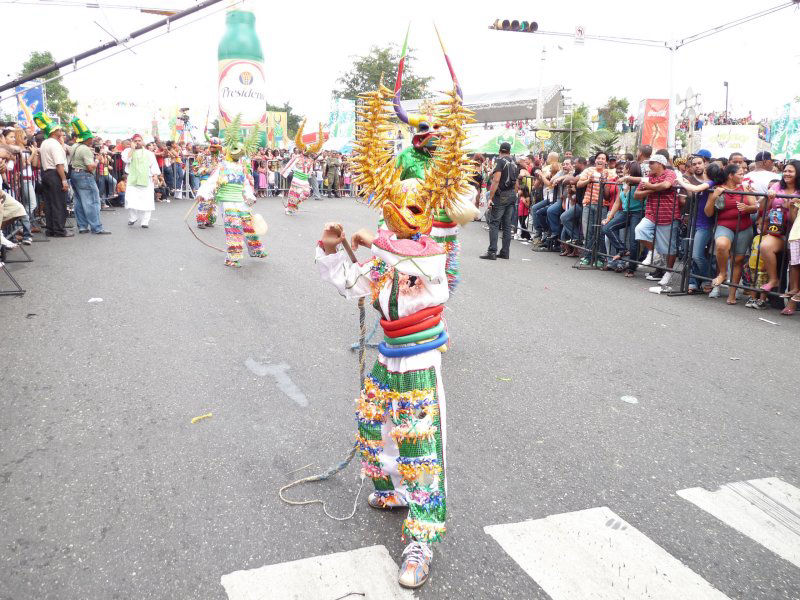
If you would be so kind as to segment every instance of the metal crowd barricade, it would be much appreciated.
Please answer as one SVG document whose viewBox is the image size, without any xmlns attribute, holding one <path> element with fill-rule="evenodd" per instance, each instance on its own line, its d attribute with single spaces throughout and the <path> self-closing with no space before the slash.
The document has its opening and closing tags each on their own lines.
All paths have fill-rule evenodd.
<svg viewBox="0 0 800 600">
<path fill-rule="evenodd" d="M 745 268 L 744 262 L 750 254 L 744 254 L 745 258 L 742 263 L 739 283 L 730 282 L 732 274 L 735 269 L 736 251 L 736 244 L 739 235 L 755 227 L 754 236 L 761 235 L 761 242 L 767 234 L 766 229 L 767 218 L 769 213 L 768 204 L 758 202 L 759 210 L 756 214 L 761 213 L 760 219 L 753 221 L 749 214 L 745 215 L 739 211 L 737 218 L 737 226 L 731 246 L 731 251 L 728 259 L 730 263 L 725 266 L 726 279 L 721 284 L 726 286 L 766 295 L 770 298 L 777 300 L 782 298 L 781 291 L 786 284 L 789 257 L 788 244 L 788 226 L 784 236 L 784 243 L 779 264 L 776 267 L 780 283 L 777 290 L 766 291 L 760 287 L 748 286 L 741 283 Z M 759 243 L 756 253 L 755 270 L 753 274 L 756 286 L 758 284 L 759 266 L 761 255 L 761 243 Z M 764 195 L 756 192 L 736 191 L 731 190 L 729 193 L 733 195 L 764 198 Z M 716 277 L 708 277 L 692 272 L 689 277 L 702 281 L 713 281 Z M 776 194 L 776 198 L 795 200 L 800 200 L 800 195 Z M 716 258 L 716 238 L 712 237 L 709 254 Z M 750 220 L 753 224 L 739 231 L 743 217 Z M 712 232 L 716 230 L 717 224 L 717 214 L 715 214 Z M 716 268 L 719 272 L 719 264 Z"/>
</svg>

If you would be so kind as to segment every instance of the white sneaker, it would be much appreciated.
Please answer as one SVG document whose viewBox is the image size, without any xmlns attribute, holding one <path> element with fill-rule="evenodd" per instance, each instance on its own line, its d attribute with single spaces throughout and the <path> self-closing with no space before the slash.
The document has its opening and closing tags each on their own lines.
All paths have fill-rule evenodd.
<svg viewBox="0 0 800 600">
<path fill-rule="evenodd" d="M 653 252 L 649 250 L 643 262 L 643 266 L 649 266 L 652 264 L 653 260 Z"/>
<path fill-rule="evenodd" d="M 428 579 L 430 572 L 430 567 L 432 559 L 432 551 L 429 545 L 421 542 L 413 541 L 406 548 L 403 553 L 403 560 L 400 568 L 398 580 L 401 587 L 414 589 L 421 587 Z"/>
<path fill-rule="evenodd" d="M 673 273 L 669 271 L 664 274 L 664 276 L 660 279 L 659 283 L 662 287 L 667 286 L 668 286 L 670 281 L 673 274 Z"/>
<path fill-rule="evenodd" d="M 714 286 L 708 296 L 710 298 L 719 298 L 721 293 L 720 288 L 722 286 L 716 286 L 715 288 Z"/>
</svg>

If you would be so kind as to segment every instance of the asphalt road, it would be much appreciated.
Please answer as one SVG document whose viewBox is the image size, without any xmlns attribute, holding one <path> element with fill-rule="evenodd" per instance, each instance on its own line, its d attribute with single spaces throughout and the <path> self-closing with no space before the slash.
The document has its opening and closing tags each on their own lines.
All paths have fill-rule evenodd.
<svg viewBox="0 0 800 600">
<path fill-rule="evenodd" d="M 32 246 L 33 263 L 8 265 L 28 292 L 23 298 L 2 298 L 3 343 L 0 431 L 0 593 L 1 599 L 225 599 L 220 577 L 234 571 L 382 544 L 399 563 L 401 514 L 378 514 L 362 502 L 353 520 L 335 523 L 315 507 L 292 507 L 279 502 L 277 488 L 345 455 L 353 435 L 352 400 L 358 392 L 357 360 L 347 347 L 357 339 L 357 308 L 319 280 L 312 254 L 324 222 L 338 219 L 349 229 L 375 225 L 376 215 L 349 199 L 305 203 L 301 215 L 287 218 L 276 200 L 260 201 L 257 209 L 268 219 L 267 260 L 245 259 L 241 271 L 223 268 L 224 255 L 198 243 L 182 223 L 189 201 L 159 205 L 149 230 L 127 227 L 123 210 L 101 215 L 112 236 L 83 235 Z M 578 271 L 558 255 L 535 253 L 514 241 L 511 261 L 480 261 L 489 234 L 474 223 L 462 233 L 462 282 L 446 313 L 454 343 L 442 361 L 448 402 L 448 536 L 436 551 L 433 576 L 418 598 L 549 598 L 483 528 L 605 505 L 731 599 L 800 599 L 800 569 L 676 495 L 677 490 L 774 476 L 800 487 L 800 418 L 796 380 L 800 317 L 787 318 L 699 297 L 670 298 L 647 293 L 650 282 L 609 273 Z M 326 497 L 335 514 L 348 514 L 359 480 L 353 466 L 333 480 L 291 491 L 293 497 Z M 220 226 L 199 236 L 221 247 L 224 235 Z M 192 417 L 214 414 L 192 425 Z"/>
</svg>

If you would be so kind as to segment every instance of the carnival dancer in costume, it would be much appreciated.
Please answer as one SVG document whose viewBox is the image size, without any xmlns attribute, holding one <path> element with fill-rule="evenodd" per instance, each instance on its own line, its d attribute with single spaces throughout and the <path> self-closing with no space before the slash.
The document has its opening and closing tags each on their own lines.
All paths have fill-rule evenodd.
<svg viewBox="0 0 800 600">
<path fill-rule="evenodd" d="M 324 141 L 322 125 L 320 122 L 317 141 L 308 148 L 302 140 L 303 131 L 306 121 L 304 120 L 301 124 L 295 137 L 295 143 L 299 153 L 294 156 L 281 171 L 281 176 L 286 178 L 292 173 L 291 183 L 288 192 L 288 202 L 285 211 L 287 215 L 294 215 L 298 210 L 301 203 L 311 195 L 311 188 L 308 175 L 313 172 L 315 157 L 322 147 Z"/>
<path fill-rule="evenodd" d="M 250 167 L 248 157 L 257 151 L 258 129 L 254 126 L 244 143 L 241 139 L 240 117 L 238 116 L 227 126 L 224 144 L 225 156 L 199 189 L 198 200 L 203 202 L 211 198 L 222 205 L 227 248 L 226 266 L 241 268 L 242 246 L 246 243 L 249 255 L 255 258 L 263 258 L 268 255 L 262 248 L 260 237 L 256 234 L 253 223 L 254 219 L 251 209 L 256 200 L 248 171 Z"/>
<path fill-rule="evenodd" d="M 362 471 L 372 479 L 376 490 L 369 497 L 368 504 L 376 509 L 409 508 L 402 535 L 410 541 L 404 552 L 398 581 L 403 587 L 420 587 L 428 578 L 432 557 L 432 545 L 444 536 L 446 511 L 445 458 L 445 396 L 441 373 L 441 352 L 449 339 L 441 315 L 449 296 L 444 249 L 429 236 L 435 211 L 462 203 L 472 175 L 472 166 L 462 151 L 466 136 L 463 126 L 472 121 L 470 112 L 463 108 L 455 90 L 440 106 L 441 138 L 424 181 L 414 178 L 403 180 L 387 148 L 392 92 L 381 85 L 378 91 L 362 95 L 365 104 L 359 110 L 360 135 L 353 160 L 360 192 L 382 211 L 387 229 L 380 229 L 376 235 L 363 229 L 352 236 L 352 248 L 370 247 L 373 257 L 363 264 L 351 263 L 345 251 L 336 249 L 346 239 L 341 224 L 327 224 L 315 256 L 322 279 L 333 284 L 347 298 L 370 296 L 380 315 L 385 338 L 379 347 L 379 356 L 356 402 L 357 442 L 362 458 Z"/>
<path fill-rule="evenodd" d="M 125 206 L 129 211 L 128 225 L 132 226 L 141 219 L 141 228 L 148 228 L 151 215 L 155 207 L 155 187 L 158 177 L 161 173 L 154 153 L 144 147 L 143 139 L 140 134 L 136 134 L 131 138 L 132 146 L 124 150 L 121 157 L 125 165 L 125 170 L 128 175 L 125 199 Z"/>
<path fill-rule="evenodd" d="M 192 166 L 193 173 L 198 176 L 201 185 L 205 182 L 216 168 L 220 159 L 220 154 L 222 147 L 220 140 L 216 137 L 208 138 L 209 145 L 207 149 L 197 156 Z M 216 221 L 216 203 L 214 197 L 210 197 L 198 202 L 196 220 L 198 229 L 202 229 L 208 227 L 213 227 Z"/>
<path fill-rule="evenodd" d="M 430 115 L 407 114 L 401 103 L 402 80 L 407 50 L 409 31 L 407 31 L 402 50 L 396 79 L 393 103 L 395 114 L 401 122 L 416 128 L 417 132 L 412 139 L 412 145 L 402 151 L 396 158 L 397 165 L 402 171 L 402 179 L 414 178 L 423 180 L 431 161 L 432 153 L 436 148 L 439 138 L 438 131 L 440 124 Z M 446 268 L 450 293 L 454 292 L 460 279 L 460 273 L 458 264 L 460 249 L 458 238 L 459 226 L 472 221 L 478 211 L 465 211 L 456 222 L 445 212 L 444 208 L 440 208 L 434 217 L 431 237 L 437 242 L 444 246 L 447 256 Z M 463 94 L 438 29 L 435 28 L 454 85 L 459 98 L 463 99 Z"/>
</svg>

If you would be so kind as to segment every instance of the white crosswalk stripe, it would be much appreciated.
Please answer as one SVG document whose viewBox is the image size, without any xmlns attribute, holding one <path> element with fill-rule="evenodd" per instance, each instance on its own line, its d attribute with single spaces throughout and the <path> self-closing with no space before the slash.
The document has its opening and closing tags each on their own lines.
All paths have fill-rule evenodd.
<svg viewBox="0 0 800 600">
<path fill-rule="evenodd" d="M 392 559 L 384 546 L 378 545 L 359 549 L 235 572 L 222 576 L 221 582 L 230 600 L 313 600 L 343 598 L 365 598 L 369 600 L 414 600 L 413 593 L 400 587 L 397 582 L 398 566 Z"/>
<path fill-rule="evenodd" d="M 550 516 L 543 519 L 507 524 L 489 526 L 484 528 L 522 568 L 555 600 L 727 600 L 727 596 L 717 590 L 702 578 L 605 506 L 581 511 Z"/>
<path fill-rule="evenodd" d="M 722 485 L 718 491 L 710 492 L 700 488 L 683 489 L 677 492 L 679 496 L 691 502 L 729 526 L 757 542 L 796 566 L 800 568 L 800 489 L 774 477 L 770 478 L 738 482 Z"/>
</svg>

